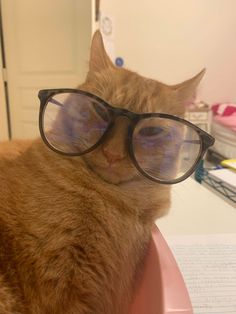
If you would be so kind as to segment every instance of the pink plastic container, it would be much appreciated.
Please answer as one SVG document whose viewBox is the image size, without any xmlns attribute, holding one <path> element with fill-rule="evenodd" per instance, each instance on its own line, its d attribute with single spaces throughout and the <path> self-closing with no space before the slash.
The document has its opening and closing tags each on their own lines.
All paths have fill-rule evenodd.
<svg viewBox="0 0 236 314">
<path fill-rule="evenodd" d="M 145 263 L 145 267 L 142 278 L 137 288 L 133 304 L 131 308 L 130 314 L 187 314 L 193 314 L 193 311 L 188 292 L 177 264 L 166 242 L 157 227 L 155 227 L 152 234 L 152 237 L 148 253 Z"/>
</svg>

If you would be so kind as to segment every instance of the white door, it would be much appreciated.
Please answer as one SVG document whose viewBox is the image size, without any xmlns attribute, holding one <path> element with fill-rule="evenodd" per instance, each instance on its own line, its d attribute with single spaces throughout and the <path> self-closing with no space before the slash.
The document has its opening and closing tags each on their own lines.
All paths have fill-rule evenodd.
<svg viewBox="0 0 236 314">
<path fill-rule="evenodd" d="M 7 80 L 9 95 L 10 113 L 12 133 L 12 138 L 31 138 L 38 135 L 38 119 L 39 103 L 37 95 L 39 90 L 45 88 L 75 87 L 84 80 L 87 69 L 91 37 L 95 27 L 95 4 L 93 0 L 1 0 L 5 49 L 7 72 Z"/>
<path fill-rule="evenodd" d="M 8 138 L 8 126 L 7 119 L 6 100 L 5 96 L 4 77 L 4 72 L 3 67 L 2 56 L 0 53 L 0 141 L 7 140 Z M 0 44 L 0 50 L 1 48 L 1 42 Z"/>
</svg>

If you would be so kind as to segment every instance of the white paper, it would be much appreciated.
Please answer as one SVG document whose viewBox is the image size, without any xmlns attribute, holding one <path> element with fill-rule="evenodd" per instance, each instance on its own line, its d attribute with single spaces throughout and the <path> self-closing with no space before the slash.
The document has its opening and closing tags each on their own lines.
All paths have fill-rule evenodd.
<svg viewBox="0 0 236 314">
<path fill-rule="evenodd" d="M 236 234 L 221 234 L 223 235 L 177 236 L 166 237 L 184 278 L 192 303 L 195 314 L 236 314 Z"/>
</svg>

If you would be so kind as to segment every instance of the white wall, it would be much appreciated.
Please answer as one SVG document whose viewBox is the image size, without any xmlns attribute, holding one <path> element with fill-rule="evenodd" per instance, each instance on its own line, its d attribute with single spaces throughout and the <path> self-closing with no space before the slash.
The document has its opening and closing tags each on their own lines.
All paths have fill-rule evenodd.
<svg viewBox="0 0 236 314">
<path fill-rule="evenodd" d="M 178 83 L 194 75 L 204 67 L 208 69 L 199 91 L 198 98 L 211 103 L 218 101 L 236 101 L 236 0 L 131 0 L 127 1 L 117 0 L 101 0 L 101 12 L 114 17 L 114 31 L 115 55 L 124 57 L 125 66 L 134 70 L 145 76 L 154 78 L 169 84 Z"/>
</svg>

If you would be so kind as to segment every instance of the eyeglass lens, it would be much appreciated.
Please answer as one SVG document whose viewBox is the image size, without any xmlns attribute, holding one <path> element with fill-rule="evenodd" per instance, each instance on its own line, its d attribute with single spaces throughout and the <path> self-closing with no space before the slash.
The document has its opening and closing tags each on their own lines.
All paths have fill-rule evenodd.
<svg viewBox="0 0 236 314">
<path fill-rule="evenodd" d="M 82 153 L 93 147 L 100 139 L 103 135 L 107 128 L 110 120 L 108 110 L 101 104 L 93 98 L 82 94 L 62 93 L 53 96 L 49 99 L 45 108 L 43 118 L 43 129 L 47 140 L 51 146 L 64 153 Z"/>
<path fill-rule="evenodd" d="M 148 174 L 154 178 L 158 178 L 160 180 L 166 181 L 179 179 L 189 171 L 195 163 L 199 155 L 201 148 L 201 143 L 199 135 L 194 129 L 183 123 L 176 120 L 166 118 L 154 117 L 140 120 L 136 126 L 133 135 L 133 150 L 135 158 L 139 166 Z"/>
</svg>

